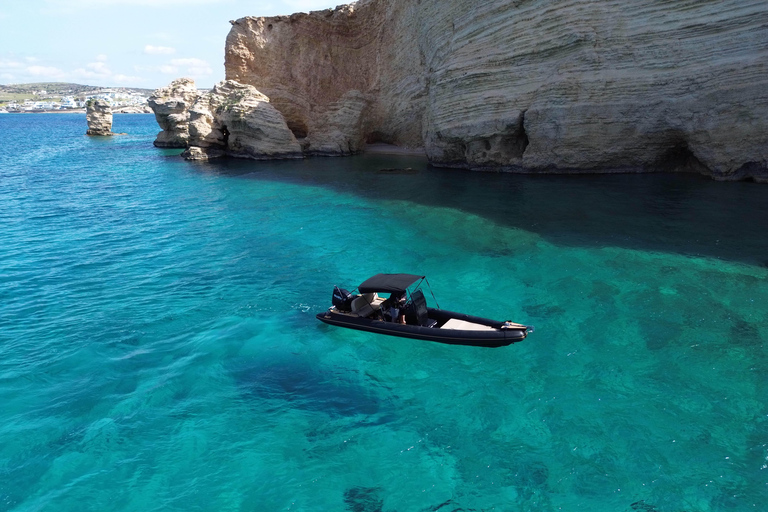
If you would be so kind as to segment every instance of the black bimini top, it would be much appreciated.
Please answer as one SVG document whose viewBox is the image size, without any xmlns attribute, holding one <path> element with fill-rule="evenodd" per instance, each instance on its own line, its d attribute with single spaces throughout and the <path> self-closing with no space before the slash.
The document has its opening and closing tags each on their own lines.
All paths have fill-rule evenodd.
<svg viewBox="0 0 768 512">
<path fill-rule="evenodd" d="M 387 293 L 404 292 L 410 286 L 417 281 L 424 279 L 425 276 L 406 274 L 378 274 L 361 283 L 358 288 L 360 293 L 369 293 L 378 292 Z"/>
</svg>

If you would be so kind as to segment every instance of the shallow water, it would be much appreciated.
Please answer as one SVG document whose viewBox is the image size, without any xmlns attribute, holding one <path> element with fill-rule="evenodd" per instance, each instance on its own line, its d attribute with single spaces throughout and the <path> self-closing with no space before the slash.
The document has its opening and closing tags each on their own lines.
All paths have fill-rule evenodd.
<svg viewBox="0 0 768 512">
<path fill-rule="evenodd" d="M 116 115 L 114 129 L 129 136 L 88 138 L 83 115 L 0 115 L 0 358 L 0 510 L 285 510 L 416 511 L 493 510 L 680 511 L 762 510 L 768 506 L 767 338 L 768 188 L 751 183 L 719 183 L 689 175 L 525 176 L 432 169 L 422 158 L 380 155 L 285 162 L 225 161 L 206 164 L 183 162 L 175 152 L 150 145 L 158 129 L 152 115 Z M 313 315 L 328 306 L 333 285 L 352 287 L 376 272 L 426 273 L 442 308 L 536 325 L 536 332 L 521 343 L 498 349 L 458 347 L 343 330 L 318 323 Z"/>
</svg>

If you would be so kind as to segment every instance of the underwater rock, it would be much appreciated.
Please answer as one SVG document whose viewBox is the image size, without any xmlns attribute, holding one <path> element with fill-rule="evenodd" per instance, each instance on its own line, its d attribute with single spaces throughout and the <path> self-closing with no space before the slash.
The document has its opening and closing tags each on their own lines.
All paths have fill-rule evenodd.
<svg viewBox="0 0 768 512">
<path fill-rule="evenodd" d="M 301 362 L 292 362 L 264 363 L 260 362 L 235 372 L 235 377 L 239 387 L 246 393 L 254 398 L 270 400 L 280 400 L 300 409 L 323 412 L 331 416 L 345 417 L 359 415 L 371 417 L 382 412 L 381 401 L 377 396 L 362 386 L 348 381 L 336 375 L 331 375 Z"/>
<path fill-rule="evenodd" d="M 382 512 L 383 508 L 383 501 L 379 496 L 381 489 L 377 488 L 361 487 L 353 487 L 344 491 L 344 502 L 348 511 L 353 512 Z"/>
</svg>

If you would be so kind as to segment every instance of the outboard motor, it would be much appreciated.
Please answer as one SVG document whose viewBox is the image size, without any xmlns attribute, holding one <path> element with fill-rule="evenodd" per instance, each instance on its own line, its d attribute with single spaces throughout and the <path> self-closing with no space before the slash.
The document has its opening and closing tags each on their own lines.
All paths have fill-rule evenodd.
<svg viewBox="0 0 768 512">
<path fill-rule="evenodd" d="M 351 311 L 351 303 L 354 297 L 349 291 L 345 289 L 341 289 L 337 286 L 335 286 L 333 291 L 332 300 L 332 304 L 340 311 Z"/>
</svg>

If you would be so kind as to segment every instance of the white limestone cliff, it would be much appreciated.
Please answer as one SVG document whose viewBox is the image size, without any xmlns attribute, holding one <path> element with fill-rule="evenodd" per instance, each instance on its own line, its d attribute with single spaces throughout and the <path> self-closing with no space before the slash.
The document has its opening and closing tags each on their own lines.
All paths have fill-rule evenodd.
<svg viewBox="0 0 768 512">
<path fill-rule="evenodd" d="M 269 97 L 308 154 L 347 154 L 359 151 L 365 142 L 385 142 L 406 147 L 424 147 L 431 162 L 437 165 L 530 172 L 590 172 L 684 170 L 701 172 L 719 179 L 768 179 L 768 3 L 762 0 L 720 0 L 712 3 L 695 0 L 515 0 L 363 0 L 331 10 L 264 18 L 245 17 L 234 22 L 226 43 L 225 64 L 227 78 L 252 85 Z"/>
</svg>

